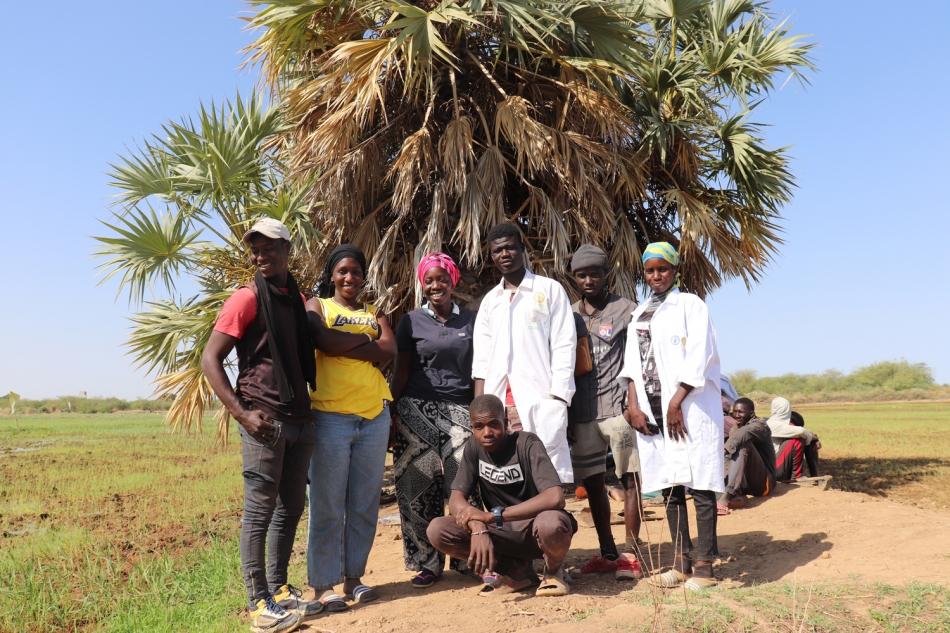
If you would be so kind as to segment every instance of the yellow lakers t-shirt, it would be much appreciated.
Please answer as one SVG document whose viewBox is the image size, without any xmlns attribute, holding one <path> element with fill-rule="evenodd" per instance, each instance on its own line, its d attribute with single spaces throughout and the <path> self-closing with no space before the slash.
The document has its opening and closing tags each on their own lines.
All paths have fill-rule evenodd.
<svg viewBox="0 0 950 633">
<path fill-rule="evenodd" d="M 383 401 L 393 399 L 384 376 L 371 362 L 341 357 L 327 356 L 317 349 L 316 354 L 316 388 L 311 394 L 311 408 L 321 411 L 358 416 L 369 419 L 375 418 L 383 409 Z M 381 331 L 376 316 L 377 307 L 366 303 L 362 309 L 355 311 L 340 305 L 328 298 L 319 298 L 326 324 L 331 329 L 360 334 L 368 333 L 377 340 Z"/>
</svg>

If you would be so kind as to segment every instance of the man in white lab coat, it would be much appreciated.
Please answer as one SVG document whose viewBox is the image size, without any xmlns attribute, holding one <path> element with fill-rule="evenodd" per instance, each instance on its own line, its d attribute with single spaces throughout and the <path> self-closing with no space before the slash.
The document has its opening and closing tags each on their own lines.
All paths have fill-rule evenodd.
<svg viewBox="0 0 950 633">
<path fill-rule="evenodd" d="M 562 483 L 574 482 L 567 439 L 567 409 L 575 390 L 574 371 L 577 337 L 575 323 L 567 294 L 559 283 L 549 278 L 534 274 L 526 269 L 521 234 L 516 224 L 504 223 L 491 228 L 488 235 L 489 254 L 502 275 L 502 281 L 485 295 L 478 311 L 474 329 L 473 377 L 476 397 L 486 393 L 493 394 L 506 403 L 511 430 L 518 430 L 518 424 L 541 439 Z"/>
</svg>

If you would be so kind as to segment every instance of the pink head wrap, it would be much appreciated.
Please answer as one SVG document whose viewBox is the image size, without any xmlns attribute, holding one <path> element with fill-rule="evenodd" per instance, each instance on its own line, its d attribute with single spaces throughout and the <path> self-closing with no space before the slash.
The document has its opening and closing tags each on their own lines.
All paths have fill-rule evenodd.
<svg viewBox="0 0 950 633">
<path fill-rule="evenodd" d="M 439 267 L 445 270 L 449 276 L 453 286 L 457 286 L 460 279 L 460 272 L 457 266 L 451 257 L 441 252 L 431 253 L 423 257 L 417 270 L 417 276 L 420 283 L 424 285 L 423 279 L 426 273 L 432 268 Z"/>
</svg>

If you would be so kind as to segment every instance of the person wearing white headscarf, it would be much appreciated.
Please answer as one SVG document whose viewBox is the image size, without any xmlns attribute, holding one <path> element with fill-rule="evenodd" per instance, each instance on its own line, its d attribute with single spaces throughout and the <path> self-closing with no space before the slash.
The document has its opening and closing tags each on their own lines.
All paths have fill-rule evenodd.
<svg viewBox="0 0 950 633">
<path fill-rule="evenodd" d="M 817 450 L 821 447 L 817 435 L 800 426 L 791 423 L 792 413 L 791 404 L 786 398 L 778 397 L 771 402 L 771 416 L 768 421 L 776 456 L 776 480 L 783 481 L 801 478 L 803 474 L 803 466 L 810 456 L 817 469 Z"/>
</svg>

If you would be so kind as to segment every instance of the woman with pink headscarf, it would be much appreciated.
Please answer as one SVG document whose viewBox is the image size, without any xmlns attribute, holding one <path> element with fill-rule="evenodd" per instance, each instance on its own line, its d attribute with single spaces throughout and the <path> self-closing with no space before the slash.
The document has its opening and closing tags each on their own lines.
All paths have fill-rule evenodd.
<svg viewBox="0 0 950 633">
<path fill-rule="evenodd" d="M 443 253 L 431 253 L 421 260 L 416 275 L 427 300 L 423 306 L 403 316 L 398 323 L 396 338 L 398 350 L 391 387 L 397 417 L 394 450 L 394 468 L 396 492 L 400 512 L 406 570 L 418 572 L 411 584 L 420 589 L 432 586 L 441 574 L 444 566 L 444 555 L 437 551 L 427 539 L 426 530 L 431 520 L 444 515 L 444 499 L 449 496 L 465 443 L 471 434 L 468 406 L 475 395 L 472 374 L 474 312 L 460 308 L 452 300 L 451 295 L 460 278 L 460 272 L 452 258 Z M 452 559 L 449 567 L 465 572 L 464 562 Z"/>
</svg>

